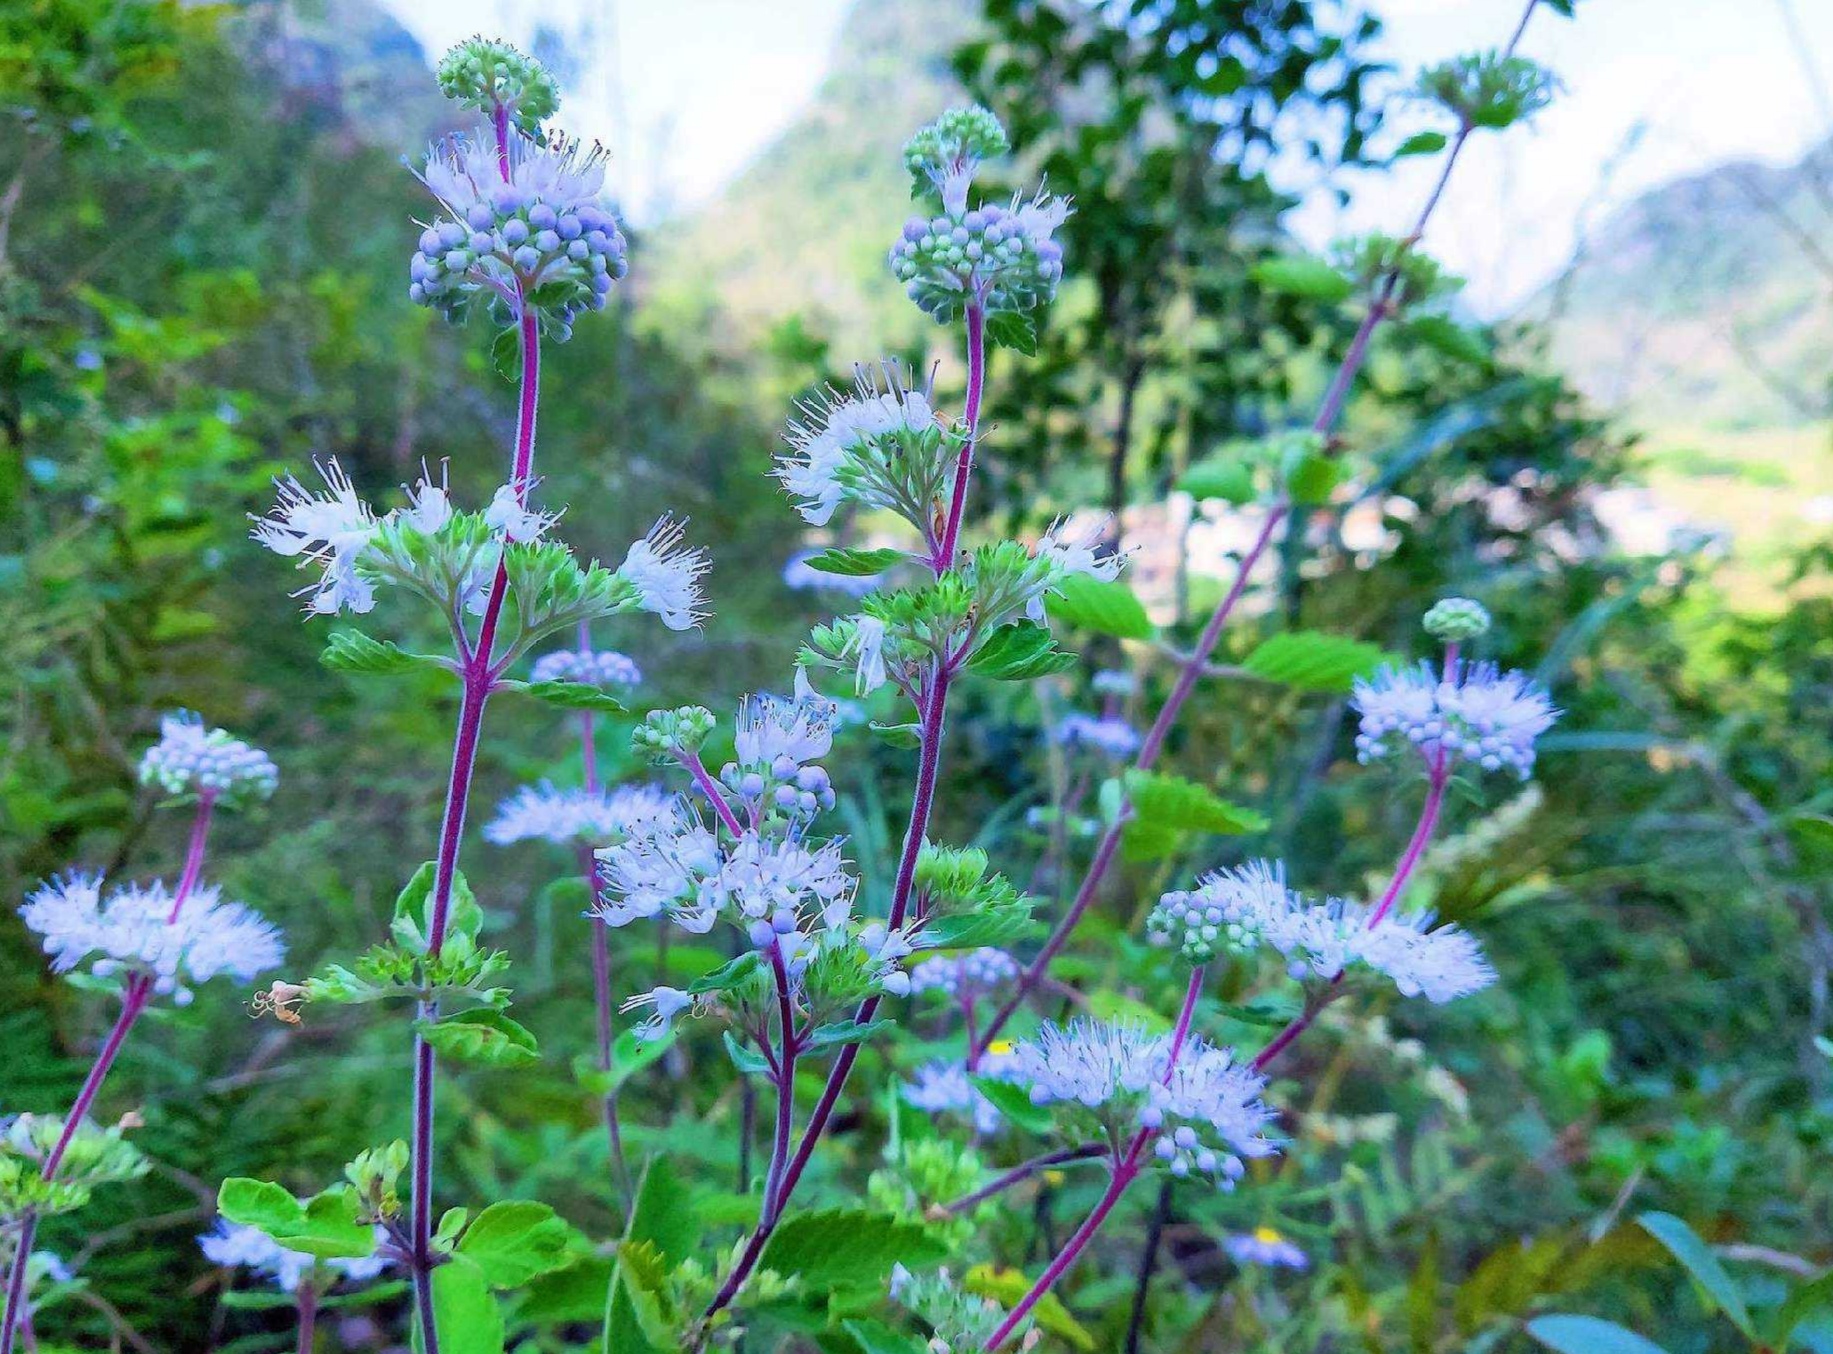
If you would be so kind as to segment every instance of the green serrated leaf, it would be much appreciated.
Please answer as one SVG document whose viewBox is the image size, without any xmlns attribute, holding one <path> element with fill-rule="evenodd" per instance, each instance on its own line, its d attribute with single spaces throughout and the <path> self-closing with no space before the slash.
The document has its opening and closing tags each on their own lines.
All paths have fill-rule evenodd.
<svg viewBox="0 0 1833 1354">
<path fill-rule="evenodd" d="M 1077 656 L 1058 649 L 1049 631 L 1033 622 L 1026 620 L 1001 626 L 985 638 L 966 666 L 978 674 L 998 680 L 1027 680 L 1065 670 L 1077 661 Z"/>
<path fill-rule="evenodd" d="M 1284 256 L 1261 261 L 1250 269 L 1250 277 L 1271 290 L 1329 304 L 1340 302 L 1350 296 L 1353 290 L 1351 282 L 1326 262 L 1310 256 Z"/>
<path fill-rule="evenodd" d="M 1290 631 L 1274 635 L 1255 648 L 1241 665 L 1244 671 L 1258 677 L 1308 691 L 1340 693 L 1350 691 L 1355 678 L 1372 674 L 1388 658 L 1379 646 L 1348 637 L 1312 631 Z"/>
<path fill-rule="evenodd" d="M 951 1249 L 921 1225 L 874 1212 L 838 1209 L 793 1214 L 784 1219 L 768 1241 L 759 1264 L 786 1277 L 798 1277 L 812 1292 L 843 1287 L 874 1287 L 882 1283 L 895 1263 L 917 1268 L 946 1259 Z"/>
<path fill-rule="evenodd" d="M 1062 623 L 1125 639 L 1148 639 L 1155 631 L 1143 605 L 1128 587 L 1117 581 L 1106 581 L 1082 574 L 1074 574 L 1060 580 L 1055 592 L 1046 599 L 1046 609 L 1051 618 Z"/>
<path fill-rule="evenodd" d="M 1204 785 L 1168 774 L 1133 769 L 1126 772 L 1124 783 L 1135 821 L 1147 827 L 1238 834 L 1263 831 L 1269 824 L 1264 814 L 1223 800 Z"/>
<path fill-rule="evenodd" d="M 1005 946 L 1031 937 L 1043 928 L 1032 916 L 1033 902 L 1027 898 L 1018 902 L 952 915 L 944 915 L 926 923 L 914 942 L 917 948 L 925 950 L 964 949 L 988 946 Z"/>
<path fill-rule="evenodd" d="M 452 672 L 451 662 L 443 658 L 404 651 L 390 641 L 379 641 L 359 631 L 346 629 L 331 634 L 321 655 L 321 663 L 334 670 L 367 675 L 396 675 L 417 670 L 431 669 Z"/>
<path fill-rule="evenodd" d="M 282 1187 L 273 1183 L 238 1177 L 225 1180 L 219 1189 L 218 1212 L 229 1221 L 256 1228 L 287 1248 L 325 1259 L 369 1256 L 376 1246 L 373 1226 L 359 1223 L 356 1193 L 347 1187 L 328 1190 L 303 1203 Z"/>
<path fill-rule="evenodd" d="M 807 567 L 821 572 L 848 577 L 870 577 L 881 573 L 908 559 L 906 552 L 893 548 L 859 549 L 829 548 L 804 560 Z"/>
<path fill-rule="evenodd" d="M 860 1319 L 843 1321 L 843 1328 L 858 1346 L 862 1354 L 925 1354 L 930 1347 L 916 1337 L 896 1330 L 876 1320 Z"/>
<path fill-rule="evenodd" d="M 427 937 L 431 928 L 432 895 L 437 876 L 436 862 L 426 862 L 421 865 L 397 898 L 391 924 L 391 934 L 398 946 L 417 954 L 426 954 L 428 947 Z M 462 872 L 455 871 L 447 913 L 446 940 L 456 937 L 475 939 L 482 927 L 482 912 Z"/>
<path fill-rule="evenodd" d="M 538 1275 L 530 1282 L 515 1310 L 517 1320 L 533 1324 L 551 1324 L 600 1321 L 604 1318 L 614 1265 L 610 1259 L 594 1255 L 575 1256 L 566 1267 Z"/>
<path fill-rule="evenodd" d="M 509 1067 L 530 1065 L 540 1059 L 533 1033 L 500 1011 L 486 1007 L 457 1013 L 436 1021 L 418 1020 L 414 1027 L 440 1055 L 486 1066 Z"/>
<path fill-rule="evenodd" d="M 433 1309 L 441 1354 L 504 1354 L 505 1326 L 501 1310 L 487 1283 L 482 1268 L 468 1257 L 456 1255 L 434 1268 L 431 1279 Z"/>
<path fill-rule="evenodd" d="M 1011 1082 L 987 1077 L 974 1076 L 969 1079 L 979 1091 L 1007 1121 L 1026 1132 L 1038 1135 L 1046 1135 L 1051 1129 L 1054 1120 L 1048 1107 L 1035 1104 L 1025 1089 Z"/>
<path fill-rule="evenodd" d="M 833 1022 L 817 1027 L 802 1044 L 803 1052 L 848 1044 L 865 1042 L 884 1030 L 895 1027 L 897 1022 L 889 1017 L 860 1024 L 851 1021 Z"/>
<path fill-rule="evenodd" d="M 1666 1354 L 1662 1347 L 1632 1331 L 1608 1321 L 1584 1315 L 1550 1314 L 1528 1321 L 1525 1328 L 1528 1335 L 1558 1354 Z"/>
<path fill-rule="evenodd" d="M 527 682 L 505 679 L 497 684 L 497 689 L 519 693 L 561 708 L 589 710 L 602 713 L 615 714 L 628 714 L 628 707 L 614 697 L 591 684 L 566 681 Z"/>
<path fill-rule="evenodd" d="M 1012 350 L 1027 356 L 1035 356 L 1037 349 L 1037 329 L 1035 320 L 1029 312 L 1000 311 L 989 318 L 986 325 L 986 338 L 996 346 Z"/>
<path fill-rule="evenodd" d="M 489 1205 L 466 1227 L 456 1251 L 477 1265 L 492 1288 L 520 1287 L 537 1275 L 564 1267 L 572 1258 L 568 1251 L 570 1228 L 548 1205 L 530 1201 L 505 1201 Z"/>
</svg>

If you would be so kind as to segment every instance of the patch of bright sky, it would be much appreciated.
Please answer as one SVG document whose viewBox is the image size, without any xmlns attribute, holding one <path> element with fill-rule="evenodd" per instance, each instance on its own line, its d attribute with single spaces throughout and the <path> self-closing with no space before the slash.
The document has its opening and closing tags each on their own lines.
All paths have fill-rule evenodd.
<svg viewBox="0 0 1833 1354">
<path fill-rule="evenodd" d="M 1577 243 L 1613 210 L 1652 185 L 1739 156 L 1786 164 L 1833 130 L 1823 98 L 1803 66 L 1804 53 L 1833 82 L 1833 0 L 1581 0 L 1575 22 L 1541 9 L 1521 49 L 1559 72 L 1566 92 L 1532 127 L 1484 137 L 1470 148 L 1428 234 L 1428 248 L 1468 281 L 1466 300 L 1477 313 L 1493 317 L 1520 302 L 1570 258 Z M 613 147 L 625 206 L 639 223 L 651 223 L 704 202 L 792 122 L 820 83 L 850 0 L 542 0 L 384 0 L 391 10 L 432 53 L 478 30 L 530 43 L 537 21 L 557 31 L 579 70 L 569 73 L 565 126 Z M 1503 41 L 1518 15 L 1520 0 L 1374 0 L 1387 25 L 1385 54 L 1403 69 Z M 1315 193 L 1290 219 L 1300 236 L 1319 247 L 1340 232 L 1407 229 L 1434 170 L 1420 159 L 1352 182 L 1353 201 L 1343 209 L 1329 193 Z"/>
</svg>

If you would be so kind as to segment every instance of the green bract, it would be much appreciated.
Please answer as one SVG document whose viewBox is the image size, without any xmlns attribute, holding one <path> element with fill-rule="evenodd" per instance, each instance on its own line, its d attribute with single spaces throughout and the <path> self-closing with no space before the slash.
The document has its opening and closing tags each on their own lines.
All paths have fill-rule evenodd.
<svg viewBox="0 0 1833 1354">
<path fill-rule="evenodd" d="M 1366 295 L 1372 295 L 1391 277 L 1395 278 L 1389 304 L 1402 307 L 1454 291 L 1463 285 L 1462 280 L 1444 272 L 1436 260 L 1418 250 L 1414 242 L 1379 233 L 1337 241 L 1332 248 L 1332 257 L 1338 268 L 1353 279 L 1358 289 Z"/>
<path fill-rule="evenodd" d="M 904 148 L 904 163 L 912 177 L 912 198 L 930 195 L 941 201 L 942 183 L 949 175 L 977 162 L 1005 155 L 1009 149 L 1008 135 L 998 117 L 981 105 L 950 109 L 914 134 Z"/>
<path fill-rule="evenodd" d="M 678 755 L 697 755 L 717 725 L 713 713 L 702 706 L 684 706 L 673 709 L 650 711 L 631 734 L 631 746 L 635 753 L 658 763 L 674 760 Z"/>
<path fill-rule="evenodd" d="M 29 1211 L 45 1215 L 65 1213 L 85 1206 L 97 1186 L 132 1180 L 146 1173 L 150 1166 L 138 1149 L 125 1139 L 121 1125 L 104 1129 L 86 1120 L 78 1125 L 65 1150 L 58 1178 L 47 1182 L 42 1175 L 42 1165 L 63 1131 L 64 1121 L 50 1116 L 23 1114 L 12 1119 L 0 1133 L 0 1219 L 13 1219 Z"/>
</svg>

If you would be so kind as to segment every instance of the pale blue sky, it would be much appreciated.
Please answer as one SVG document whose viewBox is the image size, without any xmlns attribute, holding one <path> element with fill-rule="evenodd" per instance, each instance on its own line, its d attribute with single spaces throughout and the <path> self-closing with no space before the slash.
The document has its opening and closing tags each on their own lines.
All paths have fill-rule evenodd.
<svg viewBox="0 0 1833 1354">
<path fill-rule="evenodd" d="M 1567 259 L 1584 226 L 1651 184 L 1737 155 L 1783 161 L 1833 131 L 1828 111 L 1802 64 L 1804 51 L 1833 80 L 1833 0 L 1582 0 L 1575 23 L 1539 12 L 1523 49 L 1559 71 L 1567 92 L 1532 128 L 1485 140 L 1461 167 L 1428 241 L 1432 250 L 1469 279 L 1468 300 L 1485 314 L 1504 311 Z M 850 0 L 541 0 L 383 0 L 432 51 L 479 30 L 526 42 L 538 20 L 575 36 L 568 47 L 586 67 L 572 83 L 561 121 L 572 131 L 603 140 L 617 152 L 622 198 L 640 222 L 702 202 L 793 119 L 818 86 Z M 1404 68 L 1503 40 L 1519 12 L 1519 0 L 1372 0 L 1388 23 L 1388 55 Z M 1430 170 L 1417 162 L 1401 172 L 1362 181 L 1346 214 L 1321 195 L 1293 217 L 1294 228 L 1318 243 L 1345 229 L 1404 229 Z M 1805 43 L 1790 36 L 1790 12 Z"/>
</svg>

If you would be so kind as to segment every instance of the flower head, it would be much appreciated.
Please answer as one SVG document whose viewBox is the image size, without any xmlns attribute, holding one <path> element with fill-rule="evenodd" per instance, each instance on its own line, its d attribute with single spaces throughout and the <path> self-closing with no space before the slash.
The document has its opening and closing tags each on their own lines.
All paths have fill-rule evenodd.
<svg viewBox="0 0 1833 1354">
<path fill-rule="evenodd" d="M 485 838 L 498 846 L 536 838 L 560 844 L 579 842 L 603 846 L 655 825 L 675 822 L 681 813 L 676 798 L 658 787 L 647 785 L 620 786 L 614 789 L 560 789 L 545 781 L 523 788 L 499 806 L 497 816 L 484 829 Z"/>
<path fill-rule="evenodd" d="M 1559 714 L 1544 689 L 1519 671 L 1500 672 L 1493 663 L 1455 663 L 1442 676 L 1423 663 L 1411 668 L 1384 667 L 1371 678 L 1357 680 L 1352 703 L 1360 716 L 1357 757 L 1364 763 L 1391 755 L 1397 748 L 1395 736 L 1415 746 L 1430 762 L 1441 755 L 1489 770 L 1508 768 L 1524 779 L 1532 772 L 1537 738 L 1554 724 Z"/>
<path fill-rule="evenodd" d="M 934 469 L 931 465 L 911 465 L 909 452 L 934 451 L 940 444 L 940 429 L 926 391 L 903 388 L 890 364 L 884 366 L 882 380 L 868 368 L 859 368 L 852 393 L 843 395 L 833 390 L 800 404 L 801 419 L 788 425 L 789 453 L 778 458 L 775 474 L 790 494 L 799 499 L 798 510 L 811 525 L 825 525 L 844 498 L 851 497 L 869 507 L 910 510 L 921 491 L 911 489 L 908 478 Z"/>
<path fill-rule="evenodd" d="M 1051 731 L 1053 738 L 1065 746 L 1090 748 L 1109 758 L 1118 761 L 1131 757 L 1137 750 L 1141 741 L 1139 733 L 1123 719 L 1108 717 L 1096 717 L 1077 712 L 1064 716 Z"/>
<path fill-rule="evenodd" d="M 1274 1229 L 1262 1226 L 1249 1233 L 1233 1234 L 1224 1237 L 1221 1244 L 1224 1250 L 1237 1264 L 1245 1266 L 1283 1267 L 1301 1270 L 1308 1268 L 1309 1261 L 1305 1252 Z"/>
<path fill-rule="evenodd" d="M 498 488 L 484 514 L 485 523 L 510 543 L 529 543 L 539 540 L 558 519 L 561 513 L 544 513 L 527 507 L 513 485 L 505 484 Z"/>
<path fill-rule="evenodd" d="M 613 284 L 627 273 L 626 242 L 613 217 L 601 204 L 607 155 L 602 148 L 556 136 L 543 140 L 513 133 L 501 149 L 490 126 L 433 143 L 419 177 L 449 214 L 424 228 L 410 266 L 410 298 L 456 318 L 473 295 L 486 294 L 518 313 L 539 289 L 543 313 L 558 338 L 569 337 L 573 319 L 583 309 L 602 309 Z"/>
<path fill-rule="evenodd" d="M 620 842 L 596 851 L 602 890 L 592 912 L 610 926 L 621 926 L 671 910 L 671 919 L 687 918 L 683 925 L 703 932 L 711 928 L 712 915 L 698 905 L 702 885 L 719 871 L 722 859 L 717 836 L 691 813 L 683 809 L 673 824 L 649 824 Z"/>
<path fill-rule="evenodd" d="M 373 538 L 377 522 L 372 509 L 357 496 L 350 481 L 335 459 L 315 464 L 328 489 L 323 493 L 306 490 L 294 476 L 277 481 L 278 503 L 267 517 L 257 519 L 251 535 L 263 546 L 285 557 L 300 556 L 300 567 L 316 564 L 324 570 L 318 583 L 301 590 L 297 595 L 312 594 L 306 609 L 319 614 L 335 614 L 345 609 L 361 614 L 374 608 L 374 588 L 356 572 L 356 561 Z"/>
<path fill-rule="evenodd" d="M 704 549 L 685 547 L 683 525 L 666 517 L 659 519 L 645 536 L 631 545 L 619 573 L 637 589 L 641 607 L 658 615 L 669 629 L 684 630 L 700 623 L 705 617 L 705 599 L 698 582 L 711 565 Z"/>
<path fill-rule="evenodd" d="M 889 266 L 914 302 L 939 322 L 956 320 L 970 303 L 978 303 L 988 313 L 1030 311 L 1052 300 L 1063 272 L 1061 247 L 1052 236 L 1069 214 L 1069 203 L 1040 192 L 1028 202 L 1016 196 L 1008 208 L 993 203 L 971 210 L 965 206 L 965 183 L 960 184 L 959 206 L 944 205 L 944 213 L 931 218 L 911 217 L 889 252 Z"/>
<path fill-rule="evenodd" d="M 1167 892 L 1147 917 L 1147 931 L 1154 939 L 1177 945 L 1184 958 L 1192 964 L 1207 964 L 1220 952 L 1246 953 L 1268 942 L 1268 933 L 1284 936 L 1287 917 L 1306 906 L 1304 900 L 1286 886 L 1283 864 L 1258 861 L 1203 876 L 1195 890 Z"/>
<path fill-rule="evenodd" d="M 995 947 L 982 947 L 950 954 L 934 955 L 915 965 L 911 972 L 912 992 L 939 991 L 952 998 L 971 998 L 992 991 L 1016 978 L 1019 971 L 1018 962 L 1005 950 Z"/>
<path fill-rule="evenodd" d="M 902 1091 L 905 1102 L 926 1114 L 954 1113 L 970 1117 L 976 1133 L 989 1134 L 997 1131 L 1004 1118 L 990 1100 L 973 1084 L 965 1068 L 959 1063 L 937 1060 L 918 1066 L 912 1080 L 903 1084 Z"/>
<path fill-rule="evenodd" d="M 156 992 L 173 994 L 180 1005 L 192 998 L 187 985 L 225 974 L 243 982 L 279 964 L 285 951 L 278 930 L 241 904 L 222 902 L 215 886 L 198 885 L 174 914 L 174 898 L 161 883 L 122 886 L 103 896 L 101 875 L 70 874 L 45 884 L 31 894 L 19 913 L 27 926 L 40 935 L 55 972 L 66 973 L 94 954 L 91 972 L 104 977 L 123 971 L 152 978 Z"/>
<path fill-rule="evenodd" d="M 439 61 L 435 72 L 442 94 L 463 106 L 491 115 L 500 107 L 513 117 L 522 129 L 532 134 L 543 120 L 553 115 L 559 104 L 559 86 L 550 72 L 539 62 L 505 42 L 474 36 L 451 47 Z"/>
<path fill-rule="evenodd" d="M 533 664 L 530 677 L 533 682 L 562 681 L 594 686 L 601 689 L 630 688 L 640 684 L 642 677 L 638 665 L 625 655 L 616 651 L 582 649 L 558 650 L 544 655 Z"/>
<path fill-rule="evenodd" d="M 790 698 L 766 694 L 749 696 L 741 703 L 735 733 L 736 764 L 740 769 L 769 768 L 780 776 L 789 774 L 793 769 L 826 756 L 831 748 L 838 709 L 836 703 L 819 695 L 807 681 L 805 674 L 798 670 L 795 694 Z"/>
<path fill-rule="evenodd" d="M 141 784 L 157 784 L 169 795 L 206 794 L 232 802 L 270 798 L 277 784 L 278 770 L 268 755 L 221 729 L 207 729 L 200 716 L 188 711 L 179 711 L 162 717 L 160 739 L 144 753 L 138 770 Z"/>
</svg>

